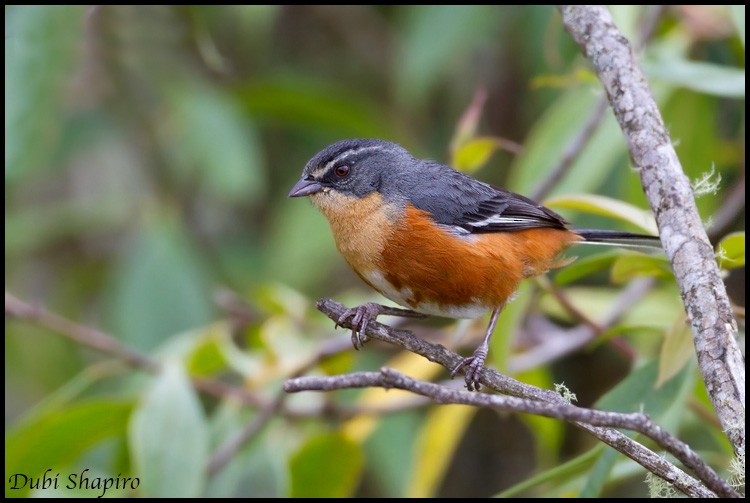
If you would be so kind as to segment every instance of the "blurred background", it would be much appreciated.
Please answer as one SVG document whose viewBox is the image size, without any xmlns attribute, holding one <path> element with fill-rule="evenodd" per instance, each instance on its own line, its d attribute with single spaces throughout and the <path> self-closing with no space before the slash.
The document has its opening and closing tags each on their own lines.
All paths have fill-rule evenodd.
<svg viewBox="0 0 750 503">
<path fill-rule="evenodd" d="M 499 493 L 538 496 L 640 496 L 648 494 L 644 469 L 558 421 L 452 406 L 435 406 L 408 395 L 370 390 L 284 396 L 281 383 L 290 376 L 395 367 L 417 378 L 445 381 L 448 372 L 432 363 L 376 342 L 352 352 L 348 334 L 314 309 L 316 299 L 329 296 L 348 305 L 381 300 L 351 272 L 336 251 L 325 220 L 308 201 L 285 197 L 309 158 L 326 145 L 344 138 L 375 137 L 398 142 L 417 156 L 448 162 L 482 179 L 541 199 L 581 227 L 619 228 L 640 233 L 654 228 L 636 171 L 632 169 L 622 135 L 608 108 L 597 123 L 601 87 L 552 7 L 435 6 L 5 7 L 5 334 L 6 495 L 98 495 L 97 489 L 63 489 L 62 478 L 89 468 L 89 477 L 140 477 L 140 487 L 112 489 L 106 494 L 150 496 L 488 496 Z M 643 407 L 720 470 L 728 470 L 731 451 L 717 423 L 696 367 L 679 295 L 663 257 L 575 249 L 579 262 L 544 281 L 527 283 L 501 319 L 490 357 L 492 367 L 544 388 L 564 381 L 582 405 L 629 411 Z M 636 47 L 714 244 L 726 243 L 722 263 L 744 336 L 744 8 L 698 6 L 644 7 L 613 7 L 616 23 Z M 137 369 L 117 352 L 97 352 L 42 323 L 8 315 L 8 295 L 78 323 L 107 333 L 134 352 L 163 363 L 159 373 Z M 469 355 L 487 322 L 386 320 L 413 329 L 417 335 Z M 621 316 L 575 346 L 560 348 L 558 342 L 581 328 L 580 316 L 596 321 L 620 306 Z M 10 488 L 8 478 L 16 472 L 39 477 L 48 467 L 61 474 L 61 488 Z M 575 138 L 594 119 L 595 128 L 560 179 L 541 189 Z"/>
</svg>

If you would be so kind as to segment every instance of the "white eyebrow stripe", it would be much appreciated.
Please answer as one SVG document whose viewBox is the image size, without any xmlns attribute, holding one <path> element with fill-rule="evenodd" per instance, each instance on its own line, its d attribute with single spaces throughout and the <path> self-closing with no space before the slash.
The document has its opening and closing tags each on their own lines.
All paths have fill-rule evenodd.
<svg viewBox="0 0 750 503">
<path fill-rule="evenodd" d="M 351 149 L 343 152 L 320 168 L 312 171 L 310 175 L 317 179 L 321 177 L 333 167 L 335 163 L 357 154 L 370 151 L 384 150 L 383 146 L 379 145 L 374 145 L 355 149 Z"/>
</svg>

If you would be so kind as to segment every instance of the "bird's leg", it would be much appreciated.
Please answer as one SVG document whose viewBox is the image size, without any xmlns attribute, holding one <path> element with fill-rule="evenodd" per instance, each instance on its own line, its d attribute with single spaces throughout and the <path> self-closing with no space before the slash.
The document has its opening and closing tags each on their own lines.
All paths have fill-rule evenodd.
<svg viewBox="0 0 750 503">
<path fill-rule="evenodd" d="M 502 306 L 494 309 L 484 338 L 481 344 L 476 349 L 471 356 L 463 359 L 451 372 L 451 377 L 453 377 L 463 368 L 465 368 L 465 378 L 466 386 L 469 391 L 480 390 L 480 385 L 479 381 L 481 371 L 484 367 L 489 348 L 489 342 L 499 315 L 502 310 Z"/>
<path fill-rule="evenodd" d="M 376 320 L 377 316 L 382 315 L 389 315 L 406 317 L 421 318 L 426 316 L 410 309 L 403 309 L 380 305 L 380 304 L 369 302 L 364 304 L 348 309 L 337 319 L 336 326 L 343 324 L 348 318 L 353 317 L 351 322 L 352 338 L 352 343 L 355 349 L 359 350 L 367 340 L 366 330 L 369 323 Z"/>
</svg>

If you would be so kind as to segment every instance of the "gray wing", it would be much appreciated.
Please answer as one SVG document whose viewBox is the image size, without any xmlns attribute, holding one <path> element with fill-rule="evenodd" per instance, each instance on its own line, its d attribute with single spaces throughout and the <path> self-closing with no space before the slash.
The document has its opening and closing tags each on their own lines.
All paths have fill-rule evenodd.
<svg viewBox="0 0 750 503">
<path fill-rule="evenodd" d="M 525 197 L 502 188 L 489 185 L 444 165 L 423 160 L 428 164 L 430 169 L 422 172 L 429 174 L 413 184 L 409 196 L 409 201 L 416 207 L 430 213 L 437 223 L 462 229 L 466 232 L 475 233 L 506 232 L 545 227 L 552 228 L 565 229 L 567 223 L 561 216 L 549 209 Z"/>
</svg>

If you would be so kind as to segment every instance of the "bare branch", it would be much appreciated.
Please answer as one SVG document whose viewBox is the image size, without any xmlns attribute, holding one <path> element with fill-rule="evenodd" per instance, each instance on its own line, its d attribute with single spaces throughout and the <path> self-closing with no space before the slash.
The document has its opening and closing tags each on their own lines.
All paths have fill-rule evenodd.
<svg viewBox="0 0 750 503">
<path fill-rule="evenodd" d="M 690 496 L 712 496 L 710 491 L 659 456 L 616 430 L 599 427 L 600 421 L 595 420 L 593 424 L 574 416 L 579 413 L 566 412 L 570 417 L 561 417 L 580 427 L 674 485 Z M 503 375 L 491 369 L 484 368 L 480 376 L 481 384 L 507 395 L 520 398 L 528 410 L 521 408 L 512 410 L 528 412 L 537 407 L 547 412 L 557 406 L 572 407 L 580 411 L 587 410 L 571 406 L 556 392 L 534 387 Z M 462 357 L 440 345 L 417 339 L 410 331 L 394 329 L 372 320 L 367 327 L 366 337 L 393 344 L 418 354 L 449 369 L 453 369 Z M 686 445 L 662 430 L 656 425 L 648 432 L 662 439 L 664 448 L 694 472 L 711 490 L 724 497 L 740 496 Z M 382 381 L 381 373 L 360 373 L 324 378 L 311 377 L 290 380 L 285 383 L 285 390 L 290 392 L 311 389 L 326 391 L 337 389 L 376 386 L 387 387 L 399 387 L 394 382 L 403 383 L 408 381 Z M 431 383 L 421 383 L 413 389 L 403 388 L 430 397 L 439 403 L 463 403 L 491 407 L 494 395 L 479 393 L 467 393 Z M 334 321 L 338 321 L 346 307 L 330 299 L 321 299 L 317 304 L 318 309 Z M 460 400 L 470 400 L 473 402 L 445 402 L 446 397 L 456 397 L 455 393 L 461 393 Z M 351 328 L 351 320 L 342 322 L 343 328 Z M 430 390 L 430 395 L 418 390 Z M 473 395 L 479 398 L 464 398 Z"/>
<path fill-rule="evenodd" d="M 34 323 L 39 326 L 46 328 L 83 346 L 91 348 L 113 357 L 131 367 L 152 373 L 156 373 L 160 370 L 161 366 L 157 360 L 123 344 L 109 334 L 74 322 L 58 315 L 41 306 L 34 306 L 19 299 L 6 291 L 5 296 L 5 314 L 10 317 Z M 248 405 L 259 406 L 265 406 L 270 401 L 262 398 L 258 395 L 214 379 L 196 377 L 191 379 L 194 387 L 208 394 L 222 398 L 230 397 Z"/>
<path fill-rule="evenodd" d="M 656 217 L 665 251 L 671 262 L 693 330 L 693 337 L 704 382 L 721 423 L 736 453 L 745 451 L 745 373 L 744 360 L 737 342 L 737 327 L 713 251 L 696 208 L 689 181 L 684 174 L 648 85 L 636 62 L 628 42 L 615 25 L 607 9 L 601 6 L 566 6 L 559 6 L 565 27 L 591 62 L 605 89 L 617 119 L 625 135 L 634 164 L 639 172 L 642 184 Z"/>
<path fill-rule="evenodd" d="M 80 325 L 49 311 L 42 306 L 34 306 L 20 300 L 6 291 L 5 296 L 5 315 L 16 318 L 34 322 L 64 336 L 73 341 L 111 355 L 133 367 L 151 372 L 155 371 L 160 367 L 157 361 L 122 344 L 114 338 L 107 334 L 92 328 Z"/>
<path fill-rule="evenodd" d="M 208 475 L 214 475 L 220 471 L 248 441 L 256 436 L 281 408 L 286 397 L 285 393 L 279 393 L 274 400 L 269 402 L 262 407 L 258 415 L 218 449 L 210 459 L 207 468 Z"/>
</svg>

